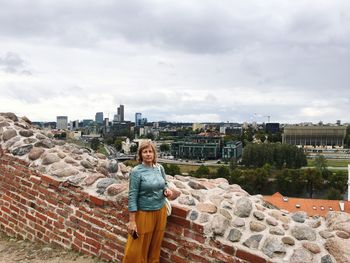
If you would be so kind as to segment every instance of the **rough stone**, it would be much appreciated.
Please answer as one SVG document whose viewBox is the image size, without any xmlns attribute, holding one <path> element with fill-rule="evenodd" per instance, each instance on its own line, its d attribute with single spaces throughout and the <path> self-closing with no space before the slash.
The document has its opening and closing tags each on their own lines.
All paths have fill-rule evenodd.
<svg viewBox="0 0 350 263">
<path fill-rule="evenodd" d="M 105 160 L 106 159 L 107 159 L 106 155 L 99 153 L 97 153 L 95 154 L 97 158 Z"/>
<path fill-rule="evenodd" d="M 196 204 L 196 208 L 197 208 L 199 212 L 206 212 L 212 214 L 216 213 L 217 212 L 217 208 L 214 204 L 210 203 L 201 203 L 203 202 Z"/>
<path fill-rule="evenodd" d="M 89 161 L 85 160 L 83 160 L 79 163 L 85 168 L 88 169 L 92 169 L 94 167 L 93 164 L 92 165 Z"/>
<path fill-rule="evenodd" d="M 193 210 L 192 210 L 190 214 L 190 218 L 189 216 L 190 220 L 192 220 L 193 221 L 197 219 L 199 215 L 199 213 L 197 211 Z"/>
<path fill-rule="evenodd" d="M 284 257 L 285 253 L 286 255 L 286 250 L 284 244 L 278 239 L 274 237 L 268 236 L 265 240 L 262 246 L 262 252 L 271 258 L 280 257 L 278 258 Z"/>
<path fill-rule="evenodd" d="M 243 245 L 244 245 L 249 248 L 252 249 L 258 249 L 259 245 L 260 242 L 263 237 L 262 233 L 257 235 L 253 235 L 249 237 L 246 241 L 244 241 Z"/>
<path fill-rule="evenodd" d="M 175 179 L 180 181 L 183 182 L 189 182 L 190 181 L 190 177 L 188 177 L 180 175 L 175 175 L 174 177 Z"/>
<path fill-rule="evenodd" d="M 73 185 L 77 186 L 83 181 L 86 176 L 85 174 L 79 174 L 75 175 L 72 175 L 67 177 L 66 180 L 69 183 Z"/>
<path fill-rule="evenodd" d="M 30 152 L 33 147 L 33 145 L 29 144 L 27 145 L 25 145 L 20 147 L 14 148 L 11 152 L 13 155 L 18 156 L 22 156 Z"/>
<path fill-rule="evenodd" d="M 96 192 L 100 194 L 103 194 L 108 186 L 109 186 L 115 183 L 118 183 L 117 180 L 116 180 L 112 178 L 102 178 L 104 179 L 100 179 L 97 184 L 97 190 Z"/>
<path fill-rule="evenodd" d="M 45 139 L 43 140 L 42 140 L 34 144 L 35 147 L 41 147 L 50 149 L 54 147 L 55 147 L 55 145 L 52 141 L 51 139 Z"/>
<path fill-rule="evenodd" d="M 240 217 L 249 217 L 252 210 L 252 201 L 247 197 L 243 197 L 239 199 L 238 198 L 234 212 L 234 214 Z"/>
<path fill-rule="evenodd" d="M 52 153 L 48 153 L 47 155 L 46 153 L 44 157 L 43 155 L 42 164 L 44 165 L 48 165 L 53 163 L 58 162 L 61 160 L 57 155 Z"/>
<path fill-rule="evenodd" d="M 319 230 L 319 234 L 322 238 L 327 239 L 335 236 L 334 235 L 332 232 L 331 232 L 324 230 L 320 231 Z"/>
<path fill-rule="evenodd" d="M 205 223 L 209 222 L 210 216 L 209 214 L 205 213 L 201 213 L 198 220 L 199 223 Z"/>
<path fill-rule="evenodd" d="M 232 242 L 239 242 L 242 235 L 242 232 L 239 230 L 235 228 L 232 228 L 230 231 L 228 237 L 226 238 Z"/>
<path fill-rule="evenodd" d="M 297 212 L 292 215 L 292 218 L 295 222 L 304 223 L 307 217 L 307 216 L 306 212 L 300 211 Z"/>
<path fill-rule="evenodd" d="M 193 189 L 199 190 L 200 189 L 207 189 L 204 185 L 198 182 L 191 180 L 192 181 L 188 182 L 188 185 Z"/>
<path fill-rule="evenodd" d="M 317 244 L 309 242 L 305 242 L 301 244 L 303 245 L 303 247 L 313 253 L 313 254 L 317 254 L 321 252 L 321 250 L 319 246 Z"/>
<path fill-rule="evenodd" d="M 43 140 L 48 138 L 44 135 L 39 133 L 39 135 L 38 133 L 35 137 L 40 140 Z"/>
<path fill-rule="evenodd" d="M 324 256 L 321 258 L 321 263 L 333 263 L 333 261 L 330 255 L 328 254 Z"/>
<path fill-rule="evenodd" d="M 44 149 L 35 147 L 33 148 L 31 148 L 33 149 L 29 152 L 28 157 L 30 160 L 37 160 L 45 151 Z"/>
<path fill-rule="evenodd" d="M 233 225 L 237 227 L 241 227 L 245 226 L 245 222 L 244 219 L 238 217 L 234 219 L 233 224 Z"/>
<path fill-rule="evenodd" d="M 344 231 L 337 231 L 336 234 L 337 236 L 343 239 L 349 239 L 350 235 Z"/>
<path fill-rule="evenodd" d="M 216 195 L 212 195 L 208 197 L 210 198 L 209 199 L 215 206 L 220 207 L 221 204 L 224 198 L 222 196 Z"/>
<path fill-rule="evenodd" d="M 119 194 L 127 189 L 127 187 L 128 187 L 126 183 L 123 183 L 119 184 L 113 184 L 108 186 L 106 190 L 108 195 L 110 196 L 114 196 Z"/>
<path fill-rule="evenodd" d="M 58 177 L 62 177 L 60 178 L 67 177 L 76 175 L 80 172 L 78 170 L 72 167 L 65 167 L 67 168 L 59 169 L 53 172 L 53 176 L 54 175 Z"/>
<path fill-rule="evenodd" d="M 331 238 L 327 239 L 324 246 L 328 251 L 334 258 L 336 263 L 337 262 L 350 262 L 350 253 L 349 249 L 350 245 L 350 240 L 348 239 L 342 239 L 338 238 L 334 237 L 336 238 Z"/>
<path fill-rule="evenodd" d="M 34 135 L 32 134 L 34 134 L 32 130 L 21 130 L 20 129 L 19 134 L 24 137 L 30 137 Z"/>
<path fill-rule="evenodd" d="M 188 196 L 180 196 L 178 199 L 178 201 L 179 203 L 184 205 L 193 206 L 195 205 L 195 201 L 192 197 Z"/>
<path fill-rule="evenodd" d="M 8 149 L 14 145 L 18 142 L 19 142 L 21 138 L 18 136 L 14 136 L 16 137 L 13 137 L 7 141 L 4 145 L 5 149 Z"/>
<path fill-rule="evenodd" d="M 211 229 L 215 235 L 223 236 L 226 230 L 229 226 L 229 220 L 228 220 L 224 217 L 220 215 L 215 215 L 212 220 L 211 223 Z"/>
<path fill-rule="evenodd" d="M 260 232 L 266 229 L 266 225 L 258 221 L 252 220 L 250 223 L 250 230 L 256 232 Z"/>
<path fill-rule="evenodd" d="M 270 227 L 269 233 L 273 235 L 283 235 L 286 233 L 283 231 L 284 230 L 278 227 L 272 227 L 271 229 Z"/>
<path fill-rule="evenodd" d="M 55 139 L 51 141 L 56 145 L 62 146 L 63 145 L 66 143 L 64 140 L 59 140 Z"/>
<path fill-rule="evenodd" d="M 295 226 L 291 229 L 291 233 L 293 236 L 294 237 L 299 240 L 307 240 L 312 241 L 316 240 L 316 234 L 314 230 L 307 226 Z"/>
<path fill-rule="evenodd" d="M 38 141 L 34 138 L 27 138 L 22 141 L 26 144 L 33 144 Z"/>
<path fill-rule="evenodd" d="M 307 250 L 303 248 L 297 248 L 299 249 L 295 249 L 290 259 L 290 263 L 298 263 L 313 262 L 313 257 L 312 253 Z"/>
<path fill-rule="evenodd" d="M 206 201 L 206 197 L 203 193 L 198 190 L 191 190 L 191 192 L 190 192 L 192 196 L 200 202 L 204 202 Z"/>
<path fill-rule="evenodd" d="M 232 216 L 229 211 L 230 210 L 224 209 L 223 208 L 219 210 L 220 214 L 226 217 L 227 219 L 231 220 L 232 218 Z"/>
<path fill-rule="evenodd" d="M 313 228 L 317 228 L 321 226 L 321 220 L 313 220 L 308 222 L 308 226 L 312 227 Z"/>
<path fill-rule="evenodd" d="M 0 128 L 7 127 L 11 125 L 7 122 L 2 121 L 1 123 L 0 121 Z"/>
<path fill-rule="evenodd" d="M 186 187 L 182 182 L 178 181 L 174 181 L 175 186 L 180 189 L 186 189 Z"/>
<path fill-rule="evenodd" d="M 274 226 L 277 226 L 278 224 L 277 220 L 271 217 L 267 217 L 266 220 L 267 224 Z"/>
<path fill-rule="evenodd" d="M 283 243 L 288 245 L 293 246 L 295 245 L 295 241 L 292 237 L 288 236 L 284 236 L 283 238 L 282 236 L 282 241 Z"/>
<path fill-rule="evenodd" d="M 96 182 L 98 179 L 106 177 L 102 174 L 98 173 L 94 173 L 94 174 L 89 175 L 85 178 L 84 183 L 85 185 L 89 186 Z"/>
<path fill-rule="evenodd" d="M 108 172 L 113 173 L 119 172 L 118 171 L 118 162 L 116 160 L 112 160 L 108 163 L 107 168 Z"/>
<path fill-rule="evenodd" d="M 57 155 L 62 159 L 66 157 L 66 154 L 62 152 L 58 152 Z"/>
<path fill-rule="evenodd" d="M 254 210 L 253 215 L 256 219 L 260 220 L 260 221 L 265 219 L 265 217 L 264 213 L 263 213 L 259 211 L 255 211 Z"/>
<path fill-rule="evenodd" d="M 14 129 L 11 128 L 6 130 L 3 133 L 3 140 L 6 141 L 16 136 L 17 135 L 17 131 Z"/>
<path fill-rule="evenodd" d="M 8 112 L 6 113 L 0 113 L 0 116 L 2 116 L 6 118 L 7 119 L 9 119 L 15 122 L 19 121 L 18 120 L 18 118 L 14 113 Z"/>
</svg>

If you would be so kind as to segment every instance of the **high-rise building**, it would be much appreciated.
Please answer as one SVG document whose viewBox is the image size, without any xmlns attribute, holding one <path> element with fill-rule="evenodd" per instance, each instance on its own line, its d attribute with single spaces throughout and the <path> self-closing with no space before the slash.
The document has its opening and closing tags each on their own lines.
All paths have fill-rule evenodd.
<svg viewBox="0 0 350 263">
<path fill-rule="evenodd" d="M 68 117 L 66 116 L 57 116 L 57 123 L 56 128 L 60 130 L 67 130 L 68 128 Z"/>
<path fill-rule="evenodd" d="M 104 120 L 103 116 L 103 112 L 97 112 L 95 115 L 95 122 L 98 124 L 103 124 L 103 120 Z"/>
<path fill-rule="evenodd" d="M 117 110 L 117 115 L 119 116 L 118 120 L 119 119 L 118 121 L 122 121 L 120 122 L 124 121 L 124 105 L 120 105 Z"/>
<path fill-rule="evenodd" d="M 142 114 L 143 113 L 135 113 L 135 125 L 136 127 L 141 126 Z"/>
</svg>

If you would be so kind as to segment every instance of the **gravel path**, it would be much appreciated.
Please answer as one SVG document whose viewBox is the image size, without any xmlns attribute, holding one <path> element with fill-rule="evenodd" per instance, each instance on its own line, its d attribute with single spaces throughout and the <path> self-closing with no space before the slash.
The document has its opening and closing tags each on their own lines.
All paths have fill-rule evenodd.
<svg viewBox="0 0 350 263">
<path fill-rule="evenodd" d="M 78 253 L 66 250 L 49 245 L 35 243 L 27 241 L 13 239 L 8 237 L 0 231 L 0 263 L 45 263 L 99 263 L 106 262 L 86 255 L 82 255 Z"/>
</svg>

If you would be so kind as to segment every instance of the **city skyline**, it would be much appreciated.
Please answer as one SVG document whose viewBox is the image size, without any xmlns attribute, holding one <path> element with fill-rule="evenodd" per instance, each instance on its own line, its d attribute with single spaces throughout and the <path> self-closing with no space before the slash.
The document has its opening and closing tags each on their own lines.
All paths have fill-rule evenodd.
<svg viewBox="0 0 350 263">
<path fill-rule="evenodd" d="M 121 103 L 125 106 L 125 120 L 134 120 L 136 112 L 142 112 L 150 121 L 193 122 L 266 122 L 269 115 L 271 122 L 289 123 L 314 122 L 334 123 L 338 120 L 350 123 L 350 90 L 347 86 L 350 81 L 348 70 L 350 66 L 350 2 L 343 0 L 328 1 L 322 0 L 280 1 L 276 0 L 264 1 L 176 1 L 73 1 L 46 2 L 40 1 L 0 1 L 0 112 L 13 112 L 20 116 L 26 116 L 35 121 L 51 121 L 62 115 L 67 115 L 72 120 L 88 118 L 94 119 L 95 112 L 103 112 L 111 121 Z"/>
</svg>

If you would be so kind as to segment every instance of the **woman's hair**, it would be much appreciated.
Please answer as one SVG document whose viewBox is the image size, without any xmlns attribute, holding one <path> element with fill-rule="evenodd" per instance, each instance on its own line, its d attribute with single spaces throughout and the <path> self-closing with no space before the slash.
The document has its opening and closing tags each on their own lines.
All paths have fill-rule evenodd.
<svg viewBox="0 0 350 263">
<path fill-rule="evenodd" d="M 153 149 L 154 155 L 153 164 L 156 164 L 157 162 L 157 151 L 155 146 L 153 142 L 149 141 L 145 141 L 147 142 L 143 142 L 139 145 L 137 153 L 137 160 L 140 164 L 141 163 L 143 162 L 142 155 L 142 151 L 146 148 L 151 147 L 152 151 Z"/>
</svg>

